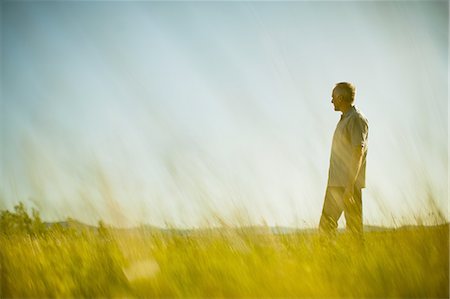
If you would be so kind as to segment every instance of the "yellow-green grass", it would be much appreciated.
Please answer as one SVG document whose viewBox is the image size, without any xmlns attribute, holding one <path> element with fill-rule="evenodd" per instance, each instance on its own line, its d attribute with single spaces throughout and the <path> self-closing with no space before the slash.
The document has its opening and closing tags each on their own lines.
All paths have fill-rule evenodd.
<svg viewBox="0 0 450 299">
<path fill-rule="evenodd" d="M 276 235 L 269 228 L 254 230 L 227 227 L 187 232 L 171 231 L 120 230 L 107 229 L 102 226 L 100 230 L 84 229 L 51 228 L 41 233 L 10 232 L 1 234 L 0 239 L 1 266 L 0 273 L 0 297 L 78 297 L 90 298 L 94 297 L 219 298 L 255 298 L 270 297 L 293 298 L 303 297 L 328 298 L 332 297 L 355 298 L 392 298 L 396 297 L 413 298 L 449 298 L 449 225 L 419 226 L 365 233 L 365 246 L 362 250 L 345 234 L 339 234 L 336 242 L 324 247 L 317 233 L 300 231 L 287 234 Z"/>
</svg>

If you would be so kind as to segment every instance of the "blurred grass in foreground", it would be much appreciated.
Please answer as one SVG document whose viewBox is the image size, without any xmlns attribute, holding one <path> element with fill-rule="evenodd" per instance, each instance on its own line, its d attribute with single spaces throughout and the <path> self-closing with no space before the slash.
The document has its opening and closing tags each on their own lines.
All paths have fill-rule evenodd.
<svg viewBox="0 0 450 299">
<path fill-rule="evenodd" d="M 276 235 L 269 227 L 247 228 L 235 228 L 227 227 L 188 231 L 152 229 L 148 228 L 124 229 L 107 228 L 100 222 L 97 228 L 80 225 L 73 221 L 62 224 L 45 225 L 35 210 L 30 217 L 23 205 L 18 205 L 14 212 L 2 211 L 0 219 L 0 297 L 154 297 L 165 298 L 182 297 L 227 298 L 248 297 L 314 297 L 325 298 L 334 297 L 357 298 L 368 297 L 449 298 L 449 225 L 421 226 L 369 232 L 365 233 L 366 245 L 364 250 L 358 252 L 348 235 L 341 234 L 333 248 L 326 249 L 321 247 L 318 234 L 304 231 Z"/>
</svg>

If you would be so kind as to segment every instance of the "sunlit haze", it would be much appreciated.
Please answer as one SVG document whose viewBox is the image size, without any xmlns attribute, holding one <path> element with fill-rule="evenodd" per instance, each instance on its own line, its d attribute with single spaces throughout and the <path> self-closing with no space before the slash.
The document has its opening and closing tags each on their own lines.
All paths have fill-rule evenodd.
<svg viewBox="0 0 450 299">
<path fill-rule="evenodd" d="M 149 224 L 188 227 L 211 224 L 219 218 L 234 223 L 313 227 L 319 222 L 327 180 L 332 136 L 340 116 L 331 103 L 331 92 L 336 82 L 349 81 L 356 85 L 356 105 L 369 120 L 369 146 L 367 162 L 367 187 L 363 192 L 364 224 L 389 225 L 414 222 L 439 208 L 447 215 L 448 173 L 448 1 L 306 2 L 29 2 L 4 1 L 1 5 L 1 134 L 0 209 L 11 208 L 20 201 L 39 210 L 47 222 L 71 217 L 87 223 L 95 223 L 100 219 L 115 225 Z"/>
</svg>

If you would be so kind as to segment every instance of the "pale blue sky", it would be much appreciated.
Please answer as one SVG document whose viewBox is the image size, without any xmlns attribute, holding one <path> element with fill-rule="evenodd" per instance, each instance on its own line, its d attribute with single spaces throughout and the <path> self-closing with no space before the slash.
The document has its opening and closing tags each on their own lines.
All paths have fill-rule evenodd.
<svg viewBox="0 0 450 299">
<path fill-rule="evenodd" d="M 330 102 L 334 83 L 351 80 L 357 87 L 356 104 L 369 120 L 369 149 L 367 171 L 367 189 L 363 192 L 365 223 L 391 225 L 393 216 L 399 221 L 413 221 L 412 217 L 427 214 L 427 190 L 431 190 L 440 208 L 447 212 L 448 106 L 447 102 L 448 52 L 448 1 L 382 2 L 7 2 L 2 2 L 1 77 L 1 208 L 10 208 L 20 200 L 40 209 L 45 219 L 72 217 L 91 223 L 102 217 L 108 222 L 127 225 L 143 222 L 161 225 L 167 222 L 180 226 L 202 225 L 213 213 L 232 221 L 239 215 L 254 223 L 317 226 L 325 191 L 332 134 L 339 117 Z"/>
</svg>

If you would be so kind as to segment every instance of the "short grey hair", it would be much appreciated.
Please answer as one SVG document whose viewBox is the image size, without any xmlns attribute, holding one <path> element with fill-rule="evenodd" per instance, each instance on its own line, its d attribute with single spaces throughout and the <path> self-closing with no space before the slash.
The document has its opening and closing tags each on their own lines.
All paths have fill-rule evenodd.
<svg viewBox="0 0 450 299">
<path fill-rule="evenodd" d="M 335 85 L 335 89 L 338 93 L 339 94 L 343 96 L 344 100 L 350 103 L 352 103 L 354 102 L 356 90 L 354 85 L 352 83 L 346 82 L 340 82 Z"/>
</svg>

